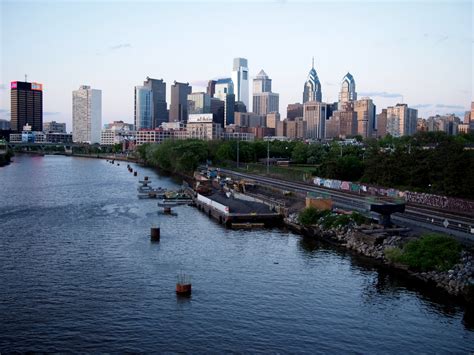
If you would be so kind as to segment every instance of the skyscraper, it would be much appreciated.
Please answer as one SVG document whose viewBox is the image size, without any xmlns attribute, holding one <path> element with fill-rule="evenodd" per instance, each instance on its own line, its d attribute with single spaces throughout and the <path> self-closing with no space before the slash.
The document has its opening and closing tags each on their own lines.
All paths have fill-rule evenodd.
<svg viewBox="0 0 474 355">
<path fill-rule="evenodd" d="M 309 73 L 307 81 L 305 82 L 303 96 L 303 104 L 307 102 L 311 101 L 322 102 L 322 97 L 321 84 L 318 77 L 315 69 L 314 68 L 314 57 L 312 63 L 312 68 Z"/>
<path fill-rule="evenodd" d="M 201 92 L 195 92 L 197 93 L 192 93 L 187 96 L 188 104 L 188 114 L 200 114 L 211 113 L 211 104 L 210 97 L 207 93 Z"/>
<path fill-rule="evenodd" d="M 387 133 L 387 109 L 382 109 L 381 113 L 376 115 L 377 137 L 379 137 L 377 138 L 384 137 Z"/>
<path fill-rule="evenodd" d="M 229 78 L 223 78 L 225 79 L 220 79 L 216 81 L 215 88 L 215 92 L 214 97 L 219 99 L 225 102 L 225 110 L 224 114 L 225 120 L 224 125 L 227 126 L 234 123 L 235 98 L 233 81 Z"/>
<path fill-rule="evenodd" d="M 152 89 L 148 86 L 135 86 L 135 103 L 134 122 L 135 128 L 137 131 L 141 129 L 151 129 L 155 128 L 153 121 L 154 108 L 153 105 L 153 93 Z"/>
<path fill-rule="evenodd" d="M 88 86 L 83 85 L 77 90 L 73 91 L 73 141 L 75 142 L 100 143 L 102 122 L 101 109 L 101 90 L 93 89 Z"/>
<path fill-rule="evenodd" d="M 406 104 L 398 104 L 393 107 L 387 107 L 387 119 L 386 132 L 394 137 L 397 137 L 414 134 L 416 130 L 417 117 L 418 113 L 416 109 L 409 108 Z"/>
<path fill-rule="evenodd" d="M 11 83 L 11 130 L 14 132 L 21 132 L 27 123 L 31 126 L 32 131 L 42 131 L 43 122 L 42 91 L 42 84 L 26 82 L 15 81 Z"/>
<path fill-rule="evenodd" d="M 271 112 L 279 112 L 279 94 L 271 92 L 271 80 L 265 72 L 262 69 L 253 81 L 254 92 L 253 95 L 253 111 L 259 115 L 265 115 Z"/>
<path fill-rule="evenodd" d="M 357 97 L 355 81 L 352 75 L 348 72 L 344 77 L 342 80 L 341 86 L 341 90 L 339 94 L 339 110 L 341 110 L 342 105 L 347 102 L 357 100 Z"/>
<path fill-rule="evenodd" d="M 188 108 L 187 97 L 192 91 L 192 87 L 187 83 L 182 83 L 175 81 L 171 88 L 171 99 L 169 119 L 170 122 L 186 122 L 188 117 Z"/>
<path fill-rule="evenodd" d="M 287 109 L 287 117 L 290 121 L 295 119 L 298 117 L 303 117 L 303 104 L 299 103 L 294 103 L 296 104 L 288 104 Z"/>
<path fill-rule="evenodd" d="M 325 122 L 327 118 L 327 104 L 315 101 L 309 101 L 304 104 L 303 120 L 307 122 L 306 138 L 315 139 L 321 139 L 325 138 Z"/>
<path fill-rule="evenodd" d="M 209 80 L 208 83 L 207 90 L 207 94 L 212 98 L 214 96 L 215 90 L 216 80 Z"/>
<path fill-rule="evenodd" d="M 243 101 L 247 108 L 249 108 L 249 94 L 248 71 L 248 63 L 247 59 L 243 58 L 235 58 L 233 62 L 233 69 L 231 78 L 234 84 L 235 101 Z"/>
<path fill-rule="evenodd" d="M 168 122 L 168 115 L 166 97 L 166 83 L 161 79 L 153 79 L 148 76 L 144 82 L 143 86 L 151 89 L 152 93 L 153 108 L 152 113 L 152 128 L 158 127 L 164 122 Z"/>
<path fill-rule="evenodd" d="M 210 106 L 211 112 L 213 115 L 213 121 L 221 125 L 221 127 L 224 127 L 225 121 L 224 116 L 225 118 L 225 101 L 212 97 L 210 100 Z"/>
<path fill-rule="evenodd" d="M 376 107 L 373 103 L 372 99 L 368 98 L 363 98 L 354 102 L 354 110 L 357 114 L 357 124 L 358 122 L 357 134 L 362 136 L 363 138 L 367 138 L 372 137 L 374 130 L 376 129 L 375 124 Z"/>
</svg>

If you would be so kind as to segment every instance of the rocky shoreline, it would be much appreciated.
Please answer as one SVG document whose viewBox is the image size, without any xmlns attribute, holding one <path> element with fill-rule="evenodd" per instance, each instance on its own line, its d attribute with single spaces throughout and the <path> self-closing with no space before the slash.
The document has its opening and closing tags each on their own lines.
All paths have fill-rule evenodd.
<svg viewBox="0 0 474 355">
<path fill-rule="evenodd" d="M 374 226 L 365 225 L 361 226 L 354 226 L 325 229 L 318 225 L 307 227 L 303 227 L 296 222 L 295 218 L 290 217 L 285 219 L 285 223 L 289 229 L 305 236 L 324 240 L 328 242 L 348 249 L 360 255 L 370 258 L 384 266 L 388 267 L 394 270 L 402 272 L 408 276 L 429 284 L 443 290 L 452 296 L 462 299 L 471 304 L 474 302 L 474 255 L 470 252 L 464 249 L 461 253 L 460 262 L 447 271 L 431 271 L 423 272 L 412 270 L 407 266 L 403 264 L 395 263 L 390 262 L 386 255 L 386 251 L 392 248 L 399 248 L 409 241 L 415 239 L 415 237 L 397 235 L 397 233 L 381 232 Z"/>
</svg>

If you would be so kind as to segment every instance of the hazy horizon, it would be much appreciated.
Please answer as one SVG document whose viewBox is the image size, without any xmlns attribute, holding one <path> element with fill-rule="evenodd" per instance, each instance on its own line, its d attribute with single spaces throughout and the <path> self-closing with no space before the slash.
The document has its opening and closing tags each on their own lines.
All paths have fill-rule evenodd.
<svg viewBox="0 0 474 355">
<path fill-rule="evenodd" d="M 133 123 L 134 86 L 141 85 L 147 76 L 166 80 L 169 107 L 170 86 L 174 81 L 189 82 L 195 91 L 203 91 L 209 79 L 231 76 L 233 57 L 248 58 L 250 79 L 249 88 L 252 96 L 252 79 L 262 68 L 272 80 L 272 90 L 280 94 L 280 114 L 285 118 L 287 104 L 302 101 L 303 87 L 314 55 L 316 70 L 322 85 L 323 102 L 337 102 L 341 79 L 348 71 L 354 76 L 358 97 L 370 96 L 377 106 L 377 111 L 402 101 L 419 110 L 419 117 L 427 117 L 434 114 L 455 113 L 462 117 L 473 99 L 473 5 L 471 1 L 435 2 L 380 2 L 374 3 L 358 1 L 336 2 L 308 2 L 274 1 L 220 3 L 216 2 L 37 1 L 33 2 L 0 0 L 2 46 L 0 92 L 0 118 L 10 119 L 10 81 L 24 81 L 24 75 L 28 74 L 28 81 L 42 82 L 44 90 L 44 121 L 66 122 L 68 131 L 72 131 L 72 91 L 85 84 L 102 91 L 102 123 L 120 120 Z"/>
</svg>

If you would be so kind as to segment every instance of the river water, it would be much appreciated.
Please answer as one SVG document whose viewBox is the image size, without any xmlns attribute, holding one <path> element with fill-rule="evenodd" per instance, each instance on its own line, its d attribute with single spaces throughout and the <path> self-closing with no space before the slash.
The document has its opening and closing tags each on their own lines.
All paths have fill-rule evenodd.
<svg viewBox="0 0 474 355">
<path fill-rule="evenodd" d="M 395 353 L 406 352 L 468 353 L 474 350 L 474 332 L 465 319 L 462 306 L 404 279 L 386 272 L 353 255 L 281 230 L 235 231 L 225 229 L 192 207 L 184 206 L 175 209 L 176 215 L 160 215 L 155 200 L 138 200 L 136 196 L 137 180 L 148 174 L 154 186 L 177 187 L 177 182 L 140 166 L 138 179 L 128 172 L 125 164 L 113 165 L 103 160 L 57 156 L 34 157 L 16 156 L 12 164 L 0 169 L 0 351 L 147 352 L 158 351 L 204 353 L 216 352 Z M 176 276 L 181 270 L 191 275 L 194 291 L 190 298 L 178 298 L 175 293 Z M 161 227 L 161 242 L 150 243 L 149 230 L 153 224 Z"/>
</svg>

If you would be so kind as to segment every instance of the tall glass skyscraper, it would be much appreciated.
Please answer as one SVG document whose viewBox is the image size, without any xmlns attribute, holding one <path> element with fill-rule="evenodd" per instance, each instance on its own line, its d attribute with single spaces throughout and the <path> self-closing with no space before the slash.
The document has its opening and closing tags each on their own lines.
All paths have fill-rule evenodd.
<svg viewBox="0 0 474 355">
<path fill-rule="evenodd" d="M 235 58 L 233 62 L 233 69 L 231 77 L 234 85 L 235 101 L 243 101 L 247 108 L 249 108 L 249 93 L 248 70 L 248 63 L 247 59 L 243 58 Z"/>
<path fill-rule="evenodd" d="M 225 102 L 224 111 L 224 126 L 235 123 L 234 122 L 235 99 L 234 88 L 234 84 L 231 78 L 225 78 L 216 80 L 214 97 L 219 99 Z"/>
<path fill-rule="evenodd" d="M 153 117 L 152 128 L 158 127 L 164 122 L 168 122 L 168 115 L 166 97 L 166 83 L 161 79 L 154 79 L 147 76 L 145 83 L 142 85 L 151 89 L 153 94 Z"/>
<path fill-rule="evenodd" d="M 147 86 L 135 86 L 135 118 L 134 120 L 135 128 L 137 131 L 141 129 L 154 129 L 153 116 L 154 109 L 153 102 L 153 92 L 151 88 Z"/>
<path fill-rule="evenodd" d="M 303 96 L 303 103 L 310 101 L 322 102 L 322 97 L 321 84 L 315 69 L 314 68 L 314 57 L 312 63 L 312 68 L 309 73 L 307 81 L 305 82 Z"/>
</svg>

